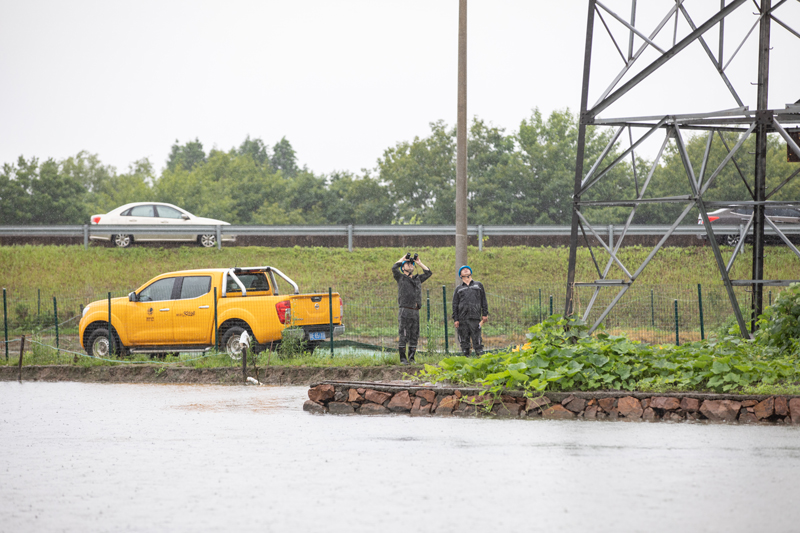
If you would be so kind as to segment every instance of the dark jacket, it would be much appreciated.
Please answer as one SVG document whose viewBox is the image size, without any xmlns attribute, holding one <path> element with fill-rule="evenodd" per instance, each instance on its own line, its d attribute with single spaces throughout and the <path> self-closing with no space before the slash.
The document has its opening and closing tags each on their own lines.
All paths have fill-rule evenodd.
<svg viewBox="0 0 800 533">
<path fill-rule="evenodd" d="M 422 275 L 405 276 L 401 269 L 401 263 L 395 263 L 392 268 L 392 274 L 398 285 L 398 307 L 403 308 L 421 309 L 421 284 L 432 276 L 432 271 L 423 269 Z"/>
<path fill-rule="evenodd" d="M 479 282 L 472 280 L 469 285 L 462 283 L 455 289 L 452 306 L 452 317 L 454 321 L 460 321 L 470 319 L 479 319 L 484 316 L 488 316 L 488 303 L 483 285 Z"/>
</svg>

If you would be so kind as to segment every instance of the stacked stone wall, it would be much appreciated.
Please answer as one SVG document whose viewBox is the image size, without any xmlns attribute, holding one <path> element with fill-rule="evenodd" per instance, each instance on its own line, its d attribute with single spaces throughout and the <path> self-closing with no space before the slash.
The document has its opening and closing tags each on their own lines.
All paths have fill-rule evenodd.
<svg viewBox="0 0 800 533">
<path fill-rule="evenodd" d="M 597 420 L 692 421 L 791 424 L 800 424 L 800 397 L 778 396 L 745 396 L 691 393 L 662 394 L 615 392 L 603 392 L 547 393 L 539 397 L 528 397 L 514 390 L 496 397 L 482 389 L 454 387 L 422 386 L 403 383 L 337 382 L 321 382 L 310 387 L 304 410 L 315 413 L 376 415 L 375 414 L 407 414 L 411 416 L 490 416 L 510 418 L 576 419 Z"/>
</svg>

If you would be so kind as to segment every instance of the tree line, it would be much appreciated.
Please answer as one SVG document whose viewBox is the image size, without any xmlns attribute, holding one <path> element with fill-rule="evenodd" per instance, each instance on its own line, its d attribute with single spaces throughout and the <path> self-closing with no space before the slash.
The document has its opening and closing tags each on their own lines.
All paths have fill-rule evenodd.
<svg viewBox="0 0 800 533">
<path fill-rule="evenodd" d="M 237 148 L 205 151 L 199 139 L 173 145 L 164 169 L 158 174 L 149 158 L 137 160 L 123 174 L 101 161 L 98 155 L 84 152 L 62 160 L 19 157 L 15 163 L 4 163 L 0 172 L 0 225 L 51 224 L 84 224 L 92 214 L 102 214 L 129 202 L 158 201 L 173 203 L 197 215 L 245 225 L 408 224 L 455 224 L 456 129 L 439 120 L 430 124 L 430 134 L 386 148 L 374 167 L 355 174 L 344 170 L 320 175 L 301 165 L 290 141 L 284 138 L 271 146 L 248 136 Z M 473 119 L 468 133 L 469 223 L 489 225 L 569 225 L 577 145 L 578 119 L 568 110 L 553 111 L 547 119 L 536 109 L 511 134 L 478 118 Z M 621 163 L 583 197 L 588 200 L 617 200 L 633 198 L 653 162 L 639 158 Z M 752 137 L 722 172 L 705 197 L 718 200 L 748 199 L 747 188 L 741 175 L 753 179 Z M 684 165 L 673 141 L 656 167 L 645 198 L 691 194 Z M 777 136 L 769 136 L 768 187 L 775 186 L 791 174 L 797 165 L 786 162 L 786 147 Z M 682 204 L 640 206 L 634 224 L 670 224 L 683 208 Z M 584 209 L 592 224 L 623 224 L 631 209 L 624 206 Z M 588 128 L 585 169 L 591 168 L 606 146 L 613 132 Z M 736 142 L 736 133 L 725 133 L 713 141 L 708 168 L 715 169 Z M 691 137 L 686 144 L 694 170 L 698 173 L 706 147 L 706 134 Z M 800 180 L 793 180 L 771 199 L 795 199 L 800 197 Z M 625 149 L 617 143 L 605 159 L 611 162 Z M 694 223 L 696 214 L 685 221 Z"/>
</svg>

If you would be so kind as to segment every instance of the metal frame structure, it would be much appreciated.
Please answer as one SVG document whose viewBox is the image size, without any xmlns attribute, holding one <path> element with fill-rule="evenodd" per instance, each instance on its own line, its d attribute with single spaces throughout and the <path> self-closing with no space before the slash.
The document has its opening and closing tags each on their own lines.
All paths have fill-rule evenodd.
<svg viewBox="0 0 800 533">
<path fill-rule="evenodd" d="M 644 29 L 637 26 L 637 0 L 630 0 L 631 10 L 628 18 L 614 12 L 599 0 L 588 0 L 588 9 L 575 176 L 565 316 L 572 316 L 575 287 L 590 287 L 595 289 L 582 317 L 587 321 L 601 290 L 614 288 L 618 293 L 594 321 L 590 331 L 595 330 L 693 208 L 698 209 L 742 336 L 750 336 L 733 289 L 737 286 L 752 286 L 751 331 L 756 329 L 755 318 L 762 313 L 762 286 L 767 285 L 786 285 L 794 280 L 763 280 L 764 229 L 768 224 L 800 259 L 800 253 L 778 227 L 764 215 L 766 206 L 800 206 L 800 201 L 772 202 L 771 197 L 800 173 L 800 167 L 768 193 L 766 186 L 767 133 L 778 133 L 786 142 L 789 150 L 800 157 L 800 149 L 785 128 L 800 124 L 800 102 L 786 105 L 786 109 L 768 109 L 770 34 L 772 21 L 800 40 L 800 33 L 778 17 L 779 11 L 789 0 L 755 0 L 757 20 L 729 57 L 725 45 L 725 20 L 738 10 L 754 8 L 747 0 L 720 0 L 718 11 L 697 25 L 690 15 L 690 0 L 675 0 L 654 28 Z M 736 105 L 733 109 L 679 115 L 600 118 L 599 114 L 616 102 L 623 102 L 633 88 L 656 74 L 663 65 L 695 43 L 699 43 L 708 59 L 708 66 L 718 74 Z M 681 204 L 685 207 L 644 261 L 635 268 L 625 264 L 617 254 L 640 204 Z M 752 279 L 732 280 L 729 275 L 734 261 L 742 252 L 742 238 L 726 264 L 708 218 L 709 208 L 752 206 L 753 214 L 745 227 L 745 235 L 753 229 L 753 258 Z M 622 67 L 594 105 L 589 106 L 589 87 L 592 70 L 591 65 L 595 28 L 606 33 L 624 62 Z M 758 26 L 757 108 L 753 110 L 746 106 L 725 71 Z M 665 148 L 673 141 L 681 159 L 691 191 L 689 195 L 654 198 L 645 196 Z M 617 165 L 631 157 L 636 194 L 624 201 L 591 201 L 582 199 L 588 190 L 604 179 Z M 616 243 L 606 242 L 592 227 L 581 208 L 627 206 L 632 210 Z M 752 197 L 747 201 L 707 201 L 703 196 L 731 160 Z M 594 164 L 585 174 L 587 131 L 589 125 L 615 128 L 608 145 Z M 635 154 L 641 144 L 660 130 L 664 136 L 660 149 L 643 181 L 637 173 Z M 575 282 L 577 249 L 581 235 L 589 249 L 599 279 L 587 282 Z M 705 132 L 708 140 L 700 169 L 693 168 L 685 143 L 687 131 Z M 756 135 L 755 172 L 748 177 L 733 159 L 750 135 Z M 709 168 L 709 156 L 716 135 L 729 152 L 716 169 Z M 604 269 L 599 264 L 586 229 L 608 256 Z M 612 159 L 610 155 L 623 137 L 625 132 L 631 146 Z M 613 33 L 608 23 L 623 25 L 627 43 Z M 738 132 L 738 140 L 731 148 L 723 137 L 722 132 Z M 719 42 L 716 47 L 704 35 L 714 27 L 719 34 Z M 613 264 L 623 273 L 624 279 L 608 279 Z M 655 60 L 643 65 L 643 53 L 657 51 Z M 678 21 L 691 29 L 684 37 L 678 38 Z M 663 46 L 663 35 L 673 27 L 671 46 Z M 661 47 L 655 42 L 658 36 L 662 39 Z M 654 9 L 649 1 L 646 9 Z"/>
</svg>

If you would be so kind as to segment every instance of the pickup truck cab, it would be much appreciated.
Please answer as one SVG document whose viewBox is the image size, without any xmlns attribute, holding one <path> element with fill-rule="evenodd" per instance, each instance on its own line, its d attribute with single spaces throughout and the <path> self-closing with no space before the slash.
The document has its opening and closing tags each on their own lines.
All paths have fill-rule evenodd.
<svg viewBox="0 0 800 533">
<path fill-rule="evenodd" d="M 241 355 L 240 337 L 246 332 L 254 349 L 258 351 L 275 346 L 289 335 L 306 341 L 309 350 L 331 339 L 331 328 L 334 337 L 345 333 L 342 323 L 343 303 L 338 293 L 332 293 L 332 306 L 327 293 L 300 294 L 297 284 L 277 269 L 265 266 L 241 268 L 190 270 L 166 273 L 152 279 L 125 297 L 93 302 L 84 308 L 79 327 L 80 344 L 90 356 L 105 357 L 109 354 L 203 352 L 219 347 L 235 358 Z M 282 279 L 290 288 L 283 295 L 277 279 Z"/>
</svg>

